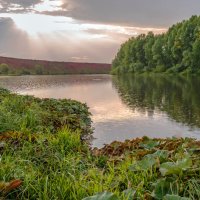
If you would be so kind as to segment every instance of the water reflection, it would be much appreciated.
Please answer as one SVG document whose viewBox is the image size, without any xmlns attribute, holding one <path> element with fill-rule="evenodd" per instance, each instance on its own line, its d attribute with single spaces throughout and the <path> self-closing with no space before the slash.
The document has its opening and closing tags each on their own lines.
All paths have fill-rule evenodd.
<svg viewBox="0 0 200 200">
<path fill-rule="evenodd" d="M 154 116 L 156 111 L 163 111 L 167 114 L 169 118 L 181 123 L 185 124 L 191 127 L 200 127 L 200 92 L 199 88 L 200 84 L 200 78 L 196 77 L 169 76 L 154 75 L 148 76 L 142 75 L 140 76 L 128 76 L 114 77 L 113 80 L 114 85 L 117 89 L 123 102 L 131 108 L 134 112 L 137 111 L 148 114 L 150 116 Z"/>
<path fill-rule="evenodd" d="M 93 141 L 93 146 L 101 147 L 104 143 L 109 143 L 115 140 L 122 140 L 129 139 L 146 135 L 150 137 L 158 137 L 187 136 L 200 138 L 200 108 L 197 106 L 200 105 L 200 93 L 198 89 L 200 79 L 190 77 L 190 78 L 159 76 L 129 76 L 113 77 L 109 75 L 66 75 L 64 76 L 32 76 L 10 77 L 0 77 L 0 87 L 4 87 L 16 92 L 23 94 L 30 94 L 42 98 L 68 98 L 75 99 L 84 103 L 87 103 L 93 116 L 92 115 L 93 124 L 95 129 L 94 136 L 97 139 Z"/>
</svg>

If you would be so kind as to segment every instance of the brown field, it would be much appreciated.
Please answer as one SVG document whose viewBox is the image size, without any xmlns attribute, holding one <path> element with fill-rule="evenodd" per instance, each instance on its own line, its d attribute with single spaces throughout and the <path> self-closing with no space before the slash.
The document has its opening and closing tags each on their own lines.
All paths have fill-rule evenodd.
<svg viewBox="0 0 200 200">
<path fill-rule="evenodd" d="M 8 65 L 9 70 L 10 74 L 39 74 L 106 74 L 110 73 L 111 68 L 111 64 L 97 63 L 87 63 L 67 62 L 58 62 L 54 61 L 38 60 L 20 59 L 16 58 L 2 57 L 0 55 L 0 64 L 4 63 Z M 38 69 L 40 73 L 36 72 Z"/>
</svg>

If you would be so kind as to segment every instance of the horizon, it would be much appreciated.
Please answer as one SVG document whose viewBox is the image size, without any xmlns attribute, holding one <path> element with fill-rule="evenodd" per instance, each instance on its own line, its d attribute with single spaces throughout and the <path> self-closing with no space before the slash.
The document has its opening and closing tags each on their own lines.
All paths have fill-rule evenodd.
<svg viewBox="0 0 200 200">
<path fill-rule="evenodd" d="M 13 59 L 14 61 L 15 59 L 18 60 L 34 61 L 42 62 L 46 62 L 61 63 L 73 63 L 88 64 L 100 64 L 111 65 L 111 63 L 101 62 L 88 62 L 72 61 L 64 61 L 60 60 L 62 61 L 52 60 L 39 59 L 35 59 L 29 58 L 30 59 L 26 58 L 21 58 L 15 57 L 1 56 L 0 54 L 0 60 L 1 58 L 11 60 Z M 3 64 L 5 64 L 4 62 Z"/>
<path fill-rule="evenodd" d="M 156 0 L 127 0 L 123 1 L 117 0 L 103 0 L 99 2 L 98 0 L 12 0 L 6 1 L 0 0 L 0 56 L 36 60 L 44 60 L 62 62 L 106 63 L 111 63 L 122 43 L 134 36 L 151 31 L 157 34 L 162 33 L 167 31 L 169 27 L 176 23 L 189 18 L 193 15 L 199 15 L 200 11 L 200 2 L 196 0 L 189 1 L 185 0 L 178 0 L 174 2 L 171 0 L 166 1 Z"/>
</svg>

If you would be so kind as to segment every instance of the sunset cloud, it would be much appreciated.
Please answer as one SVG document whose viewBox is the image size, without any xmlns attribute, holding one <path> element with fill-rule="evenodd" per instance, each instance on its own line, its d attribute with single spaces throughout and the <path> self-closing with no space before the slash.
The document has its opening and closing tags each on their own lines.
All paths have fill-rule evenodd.
<svg viewBox="0 0 200 200">
<path fill-rule="evenodd" d="M 114 57 L 121 44 L 129 38 L 151 31 L 157 34 L 165 32 L 169 26 L 177 22 L 190 17 L 192 15 L 200 13 L 200 0 L 166 0 L 100 0 L 9 0 L 0 0 L 0 32 L 1 38 L 0 55 L 24 58 L 41 59 L 64 61 L 106 62 L 110 63 Z"/>
</svg>

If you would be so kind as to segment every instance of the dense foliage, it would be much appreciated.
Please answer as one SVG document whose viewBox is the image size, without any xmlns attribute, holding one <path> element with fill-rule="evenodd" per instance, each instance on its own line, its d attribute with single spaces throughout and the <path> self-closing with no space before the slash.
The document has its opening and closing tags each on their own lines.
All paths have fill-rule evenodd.
<svg viewBox="0 0 200 200">
<path fill-rule="evenodd" d="M 182 72 L 189 73 L 200 73 L 200 17 L 196 16 L 192 16 L 189 20 L 186 20 L 182 22 L 172 26 L 165 34 L 155 35 L 151 32 L 146 35 L 142 34 L 136 37 L 133 37 L 123 44 L 122 45 L 117 55 L 113 61 L 112 68 L 112 73 L 124 73 L 131 72 L 135 73 L 148 72 L 161 72 L 178 73 Z"/>
<path fill-rule="evenodd" d="M 42 99 L 36 98 L 32 96 L 23 96 L 11 93 L 4 89 L 0 89 L 0 133 L 6 132 L 17 131 L 21 131 L 25 133 L 44 133 L 49 132 L 53 133 L 62 127 L 66 125 L 72 130 L 80 130 L 82 135 L 87 135 L 85 134 L 91 133 L 91 123 L 90 114 L 86 105 L 73 100 L 68 100 L 64 99 L 62 100 L 46 99 Z"/>
<path fill-rule="evenodd" d="M 128 140 L 124 142 L 114 142 L 110 145 L 106 145 L 101 149 L 95 149 L 91 150 L 81 137 L 83 133 L 90 133 L 90 122 L 89 113 L 86 106 L 75 101 L 67 100 L 40 99 L 29 96 L 22 96 L 10 93 L 8 90 L 0 89 L 0 140 L 0 199 L 4 200 L 8 199 L 53 200 L 123 200 L 142 199 L 149 200 L 153 199 L 178 200 L 193 200 L 200 199 L 200 169 L 199 152 L 200 142 L 190 139 L 151 139 L 144 137 L 140 139 Z"/>
<path fill-rule="evenodd" d="M 95 149 L 91 152 L 88 147 L 81 142 L 79 131 L 72 132 L 65 128 L 54 134 L 45 134 L 31 135 L 15 133 L 5 133 L 0 136 L 0 140 L 1 146 L 0 151 L 1 155 L 0 166 L 0 195 L 1 199 L 15 199 L 68 200 L 122 200 L 143 199 L 147 200 L 156 199 L 161 200 L 163 199 L 168 200 L 172 199 L 177 200 L 193 200 L 200 199 L 200 189 L 199 149 L 200 143 L 190 139 L 172 139 L 154 140 L 146 138 L 137 139 L 123 143 L 119 142 L 115 142 L 99 150 Z"/>
</svg>

